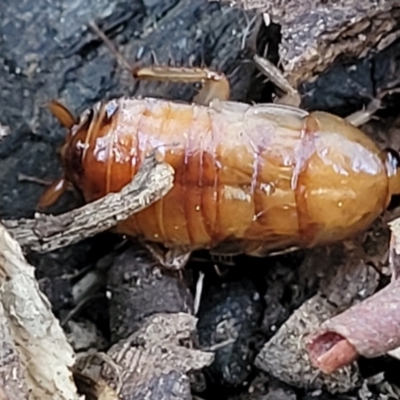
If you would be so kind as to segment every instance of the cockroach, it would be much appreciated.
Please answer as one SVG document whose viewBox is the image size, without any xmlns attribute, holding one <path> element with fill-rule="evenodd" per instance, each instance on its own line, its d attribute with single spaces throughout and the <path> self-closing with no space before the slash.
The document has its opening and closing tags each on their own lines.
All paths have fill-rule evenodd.
<svg viewBox="0 0 400 400">
<path fill-rule="evenodd" d="M 215 254 L 264 256 L 292 249 L 307 248 L 341 241 L 367 228 L 387 207 L 393 195 L 400 194 L 399 155 L 391 149 L 380 151 L 374 141 L 345 119 L 323 112 L 308 112 L 295 107 L 276 104 L 251 105 L 229 101 L 229 83 L 225 76 L 207 69 L 154 67 L 137 69 L 136 78 L 191 82 L 201 81 L 205 84 L 193 103 L 182 103 L 153 98 L 120 98 L 98 103 L 75 119 L 67 108 L 53 101 L 51 111 L 69 131 L 61 151 L 64 176 L 51 187 L 42 199 L 41 206 L 49 206 L 63 191 L 69 182 L 82 193 L 86 202 L 94 201 L 111 192 L 116 192 L 131 181 L 139 169 L 146 155 L 156 149 L 161 158 L 175 169 L 174 187 L 166 196 L 143 211 L 118 224 L 115 232 L 186 253 L 199 249 L 209 249 Z"/>
</svg>

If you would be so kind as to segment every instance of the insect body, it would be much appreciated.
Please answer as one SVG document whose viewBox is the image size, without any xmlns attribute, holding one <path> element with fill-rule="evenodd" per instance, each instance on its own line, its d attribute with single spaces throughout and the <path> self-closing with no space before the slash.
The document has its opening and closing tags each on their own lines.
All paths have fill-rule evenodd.
<svg viewBox="0 0 400 400">
<path fill-rule="evenodd" d="M 112 192 L 116 192 L 132 180 L 147 153 L 156 149 L 161 157 L 175 169 L 174 187 L 166 196 L 143 211 L 120 223 L 116 228 L 117 232 L 164 245 L 168 248 L 184 248 L 190 250 L 206 248 L 221 254 L 243 253 L 259 256 L 293 247 L 311 247 L 344 239 L 368 227 L 386 208 L 394 194 L 400 193 L 400 180 L 393 152 L 381 152 L 373 142 L 359 130 L 343 119 L 321 112 L 309 113 L 296 108 L 278 105 L 251 105 L 217 100 L 211 102 L 209 106 L 178 103 L 150 98 L 143 99 L 122 98 L 96 105 L 72 125 L 61 153 L 66 179 L 81 191 L 87 203 Z"/>
</svg>

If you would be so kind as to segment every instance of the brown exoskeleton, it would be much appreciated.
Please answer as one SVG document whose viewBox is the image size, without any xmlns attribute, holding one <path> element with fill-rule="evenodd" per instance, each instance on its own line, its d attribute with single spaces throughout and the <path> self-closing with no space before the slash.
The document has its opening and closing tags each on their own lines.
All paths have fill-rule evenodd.
<svg viewBox="0 0 400 400">
<path fill-rule="evenodd" d="M 42 206 L 50 203 L 71 183 L 82 193 L 87 203 L 113 192 L 118 191 L 134 177 L 147 154 L 157 148 L 163 159 L 175 169 L 174 187 L 166 196 L 143 211 L 118 224 L 115 231 L 186 254 L 201 248 L 210 249 L 217 254 L 245 254 L 261 256 L 293 248 L 307 248 L 342 240 L 366 228 L 385 210 L 393 194 L 400 194 L 400 176 L 398 172 L 398 156 L 392 151 L 380 151 L 373 141 L 348 121 L 324 112 L 307 112 L 298 108 L 276 104 L 251 105 L 229 101 L 229 83 L 225 76 L 206 68 L 139 68 L 135 73 L 136 78 L 187 82 L 202 81 L 204 86 L 191 105 L 152 98 L 121 98 L 96 104 L 77 119 L 64 107 L 57 103 L 52 104 L 52 112 L 69 131 L 61 153 L 65 176 L 51 187 L 42 200 Z M 263 68 L 263 60 L 256 56 L 255 61 Z"/>
</svg>

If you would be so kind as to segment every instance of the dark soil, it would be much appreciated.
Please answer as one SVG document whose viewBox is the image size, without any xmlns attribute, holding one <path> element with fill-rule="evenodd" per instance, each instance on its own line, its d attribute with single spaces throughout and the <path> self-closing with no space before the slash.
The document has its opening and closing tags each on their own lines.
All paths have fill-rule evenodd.
<svg viewBox="0 0 400 400">
<path fill-rule="evenodd" d="M 196 92 L 196 85 L 162 84 L 135 82 L 128 72 L 119 67 L 114 57 L 88 26 L 88 21 L 95 20 L 132 64 L 139 61 L 144 65 L 159 64 L 207 66 L 225 72 L 232 85 L 232 99 L 244 101 L 270 101 L 272 90 L 250 62 L 255 35 L 261 48 L 270 40 L 269 51 L 271 59 L 276 61 L 280 27 L 275 26 L 255 32 L 251 29 L 246 41 L 242 36 L 255 14 L 204 0 L 117 0 L 57 1 L 3 0 L 0 6 L 0 123 L 9 126 L 12 133 L 0 143 L 0 215 L 2 219 L 32 217 L 44 188 L 41 184 L 20 179 L 21 174 L 48 180 L 56 179 L 62 173 L 56 149 L 63 143 L 65 131 L 51 115 L 45 104 L 56 98 L 78 114 L 98 100 L 124 95 L 140 95 L 189 101 Z M 77 306 L 72 289 L 85 273 L 98 267 L 98 262 L 111 253 L 112 269 L 102 275 L 107 283 L 75 313 L 73 319 L 93 321 L 105 339 L 113 342 L 135 330 L 146 316 L 155 312 L 192 312 L 195 285 L 200 270 L 205 273 L 203 299 L 198 316 L 199 346 L 211 348 L 222 341 L 232 339 L 228 345 L 216 350 L 216 361 L 203 372 L 200 397 L 211 400 L 218 393 L 221 399 L 336 399 L 326 392 L 291 387 L 257 370 L 252 363 L 262 346 L 295 309 L 316 292 L 320 278 L 316 273 L 305 276 L 302 266 L 304 252 L 266 259 L 236 258 L 231 268 L 200 253 L 190 264 L 184 277 L 174 274 L 154 277 L 146 271 L 146 265 L 152 265 L 140 249 L 117 248 L 121 239 L 107 232 L 67 248 L 46 255 L 28 254 L 42 288 L 52 303 L 54 312 L 62 320 Z M 363 106 L 393 82 L 400 67 L 400 42 L 396 42 L 384 51 L 352 64 L 336 65 L 319 79 L 301 87 L 305 109 L 324 109 L 344 115 Z M 388 144 L 399 145 L 397 122 L 393 116 L 397 98 L 388 96 L 380 118 L 365 129 L 384 147 Z M 362 364 L 366 376 L 382 371 L 389 375 L 398 362 L 384 358 Z M 67 211 L 80 204 L 80 197 L 69 192 L 51 212 Z M 125 270 L 128 256 L 132 258 L 135 272 Z M 107 291 L 117 291 L 119 298 L 108 301 Z M 383 254 L 387 242 L 383 241 L 375 254 Z M 341 398 L 362 398 L 355 392 Z M 371 395 L 378 399 L 379 389 L 373 388 Z M 224 273 L 219 275 L 214 268 L 216 262 Z M 155 297 L 168 293 L 161 304 Z M 248 392 L 250 382 L 255 390 Z"/>
</svg>

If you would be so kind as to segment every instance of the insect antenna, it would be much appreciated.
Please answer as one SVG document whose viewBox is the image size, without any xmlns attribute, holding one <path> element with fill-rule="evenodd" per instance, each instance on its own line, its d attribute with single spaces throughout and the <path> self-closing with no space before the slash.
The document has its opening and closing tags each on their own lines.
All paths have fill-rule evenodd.
<svg viewBox="0 0 400 400">
<path fill-rule="evenodd" d="M 52 114 L 57 118 L 61 125 L 68 129 L 71 129 L 73 125 L 77 124 L 79 121 L 79 119 L 75 117 L 69 109 L 65 106 L 59 102 L 55 100 L 52 100 L 47 106 Z"/>
<path fill-rule="evenodd" d="M 125 68 L 132 72 L 134 69 L 130 64 L 124 57 L 117 49 L 111 41 L 98 26 L 94 21 L 90 21 L 88 25 L 93 31 L 105 44 L 109 49 L 112 54 L 114 55 L 121 67 Z"/>
</svg>

